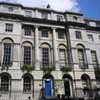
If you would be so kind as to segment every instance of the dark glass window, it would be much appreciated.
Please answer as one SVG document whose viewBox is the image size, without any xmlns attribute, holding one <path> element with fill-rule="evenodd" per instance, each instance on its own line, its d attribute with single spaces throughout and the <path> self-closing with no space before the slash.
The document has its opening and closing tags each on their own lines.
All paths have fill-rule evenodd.
<svg viewBox="0 0 100 100">
<path fill-rule="evenodd" d="M 88 34 L 88 39 L 91 41 L 93 41 L 93 35 L 92 34 Z"/>
<path fill-rule="evenodd" d="M 100 34 L 98 37 L 99 41 L 100 39 Z"/>
<path fill-rule="evenodd" d="M 59 49 L 59 57 L 60 65 L 61 69 L 63 67 L 65 67 L 66 59 L 65 49 Z"/>
<path fill-rule="evenodd" d="M 32 17 L 32 11 L 25 11 L 25 15 L 28 17 Z"/>
<path fill-rule="evenodd" d="M 76 21 L 78 20 L 78 17 L 74 16 L 73 15 L 73 20 Z"/>
<path fill-rule="evenodd" d="M 48 37 L 48 31 L 42 31 L 42 37 Z"/>
<path fill-rule="evenodd" d="M 27 77 L 24 77 L 23 90 L 25 92 L 31 92 L 32 88 L 31 86 L 32 86 L 31 82 L 31 78 L 29 76 L 25 76 Z"/>
<path fill-rule="evenodd" d="M 13 24 L 6 23 L 5 31 L 8 32 L 13 32 Z"/>
<path fill-rule="evenodd" d="M 57 15 L 57 21 L 63 21 L 63 17 L 61 15 Z"/>
<path fill-rule="evenodd" d="M 78 49 L 78 53 L 79 63 L 80 67 L 84 67 L 85 62 L 84 55 L 84 50 L 82 49 Z"/>
<path fill-rule="evenodd" d="M 76 31 L 76 39 L 82 39 L 81 32 L 80 31 Z"/>
<path fill-rule="evenodd" d="M 64 81 L 65 93 L 66 96 L 70 96 L 70 80 L 67 78 L 65 78 Z"/>
<path fill-rule="evenodd" d="M 8 90 L 9 92 L 9 77 L 5 75 L 1 77 L 1 91 L 7 92 Z"/>
<path fill-rule="evenodd" d="M 25 46 L 24 47 L 24 64 L 31 64 L 31 47 Z"/>
<path fill-rule="evenodd" d="M 64 39 L 64 32 L 58 32 L 58 39 Z"/>
<path fill-rule="evenodd" d="M 14 8 L 12 7 L 8 7 L 9 12 L 13 12 L 14 10 Z"/>
<path fill-rule="evenodd" d="M 44 66 L 48 66 L 49 64 L 49 48 L 42 48 L 42 65 Z"/>
<path fill-rule="evenodd" d="M 3 65 L 10 65 L 11 63 L 11 43 L 4 43 L 4 54 L 3 61 Z"/>
<path fill-rule="evenodd" d="M 31 27 L 28 26 L 24 28 L 24 35 L 29 36 L 33 35 L 32 34 L 32 30 Z"/>
<path fill-rule="evenodd" d="M 48 19 L 48 13 L 42 13 L 42 18 L 44 19 Z"/>
<path fill-rule="evenodd" d="M 93 66 L 96 67 L 97 67 L 98 62 L 97 61 L 96 51 L 91 51 L 92 61 Z"/>
</svg>

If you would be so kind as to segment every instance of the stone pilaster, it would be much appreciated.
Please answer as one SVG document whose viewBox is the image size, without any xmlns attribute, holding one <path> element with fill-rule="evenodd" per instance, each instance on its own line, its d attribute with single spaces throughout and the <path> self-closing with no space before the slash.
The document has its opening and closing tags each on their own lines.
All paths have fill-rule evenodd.
<svg viewBox="0 0 100 100">
<path fill-rule="evenodd" d="M 57 36 L 56 30 L 57 29 L 53 28 L 53 47 L 54 53 L 53 51 L 54 55 L 54 58 L 53 56 L 54 60 L 54 64 L 56 68 L 56 70 L 59 70 L 59 60 L 57 47 L 57 40 L 56 42 Z"/>
<path fill-rule="evenodd" d="M 36 70 L 40 70 L 40 62 L 39 57 L 40 59 L 39 54 L 39 35 L 38 26 L 35 26 L 35 68 Z"/>
</svg>

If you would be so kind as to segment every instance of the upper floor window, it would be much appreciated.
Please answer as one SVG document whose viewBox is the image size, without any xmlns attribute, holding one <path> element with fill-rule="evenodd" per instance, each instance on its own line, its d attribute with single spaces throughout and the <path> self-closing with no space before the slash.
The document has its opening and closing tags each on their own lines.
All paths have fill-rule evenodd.
<svg viewBox="0 0 100 100">
<path fill-rule="evenodd" d="M 12 63 L 13 51 L 13 47 L 12 43 L 13 45 L 13 41 L 9 39 L 4 39 L 3 42 L 4 50 L 2 51 L 4 51 L 3 55 L 4 53 L 3 58 L 3 65 L 9 66 L 8 65 L 10 66 Z"/>
<path fill-rule="evenodd" d="M 93 35 L 92 34 L 88 34 L 88 40 L 93 41 L 94 39 L 93 40 Z"/>
<path fill-rule="evenodd" d="M 6 24 L 5 31 L 8 32 L 13 32 L 13 24 L 7 23 Z"/>
<path fill-rule="evenodd" d="M 60 47 L 59 52 L 59 60 L 60 66 L 61 68 L 65 67 L 66 62 L 66 58 L 65 49 L 61 49 Z"/>
<path fill-rule="evenodd" d="M 48 66 L 49 64 L 49 48 L 42 48 L 42 65 L 44 66 Z"/>
<path fill-rule="evenodd" d="M 73 20 L 76 21 L 79 19 L 75 16 L 73 16 Z"/>
<path fill-rule="evenodd" d="M 93 66 L 96 67 L 97 67 L 98 62 L 97 61 L 96 51 L 91 51 L 92 61 Z"/>
<path fill-rule="evenodd" d="M 30 26 L 26 26 L 25 28 L 24 26 L 24 35 L 29 36 L 33 35 L 32 34 L 32 30 Z"/>
<path fill-rule="evenodd" d="M 63 16 L 59 15 L 57 15 L 57 21 L 63 21 Z"/>
<path fill-rule="evenodd" d="M 65 37 L 64 33 L 64 32 L 59 31 L 58 34 L 58 39 L 64 39 L 65 38 L 64 35 Z"/>
<path fill-rule="evenodd" d="M 48 31 L 42 31 L 42 37 L 48 37 Z"/>
<path fill-rule="evenodd" d="M 4 53 L 3 64 L 6 65 L 10 65 L 11 63 L 11 44 L 9 43 L 4 43 Z"/>
<path fill-rule="evenodd" d="M 100 34 L 98 37 L 99 41 L 100 39 Z"/>
<path fill-rule="evenodd" d="M 86 62 L 87 64 L 86 60 L 86 56 L 85 49 L 82 45 L 78 45 L 78 53 L 79 65 L 81 68 L 86 68 L 87 67 Z"/>
<path fill-rule="evenodd" d="M 83 49 L 78 49 L 78 54 L 79 62 L 80 66 L 84 67 L 84 61 L 85 61 L 84 57 L 84 53 Z"/>
<path fill-rule="evenodd" d="M 31 47 L 27 46 L 24 46 L 24 64 L 31 64 Z"/>
<path fill-rule="evenodd" d="M 25 11 L 25 15 L 28 17 L 32 17 L 32 11 Z"/>
<path fill-rule="evenodd" d="M 82 36 L 80 31 L 76 31 L 76 39 L 82 39 Z"/>
<path fill-rule="evenodd" d="M 42 18 L 44 19 L 48 19 L 48 13 L 42 13 Z"/>
<path fill-rule="evenodd" d="M 10 6 L 8 8 L 9 12 L 13 12 L 14 10 L 14 8 Z"/>
</svg>

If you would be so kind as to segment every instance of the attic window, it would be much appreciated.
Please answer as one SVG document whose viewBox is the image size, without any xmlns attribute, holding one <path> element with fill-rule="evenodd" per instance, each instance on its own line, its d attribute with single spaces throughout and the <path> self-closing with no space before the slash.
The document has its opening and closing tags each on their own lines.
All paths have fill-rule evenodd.
<svg viewBox="0 0 100 100">
<path fill-rule="evenodd" d="M 76 22 L 78 18 L 75 16 L 73 16 L 73 18 Z"/>
<path fill-rule="evenodd" d="M 12 7 L 8 7 L 9 12 L 15 11 L 14 10 L 14 8 Z"/>
<path fill-rule="evenodd" d="M 48 19 L 48 14 L 44 12 L 42 14 L 42 18 L 44 19 Z"/>
<path fill-rule="evenodd" d="M 63 17 L 61 15 L 57 15 L 57 21 L 63 21 Z"/>
<path fill-rule="evenodd" d="M 25 11 L 26 18 L 27 17 L 32 17 L 32 11 Z"/>
</svg>

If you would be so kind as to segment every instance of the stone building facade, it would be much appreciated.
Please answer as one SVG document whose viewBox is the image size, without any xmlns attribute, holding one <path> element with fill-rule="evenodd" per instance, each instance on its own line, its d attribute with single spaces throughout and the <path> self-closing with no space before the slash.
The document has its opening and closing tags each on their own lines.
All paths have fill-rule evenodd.
<svg viewBox="0 0 100 100">
<path fill-rule="evenodd" d="M 99 69 L 100 57 L 100 52 L 99 54 L 100 46 L 100 21 L 84 18 L 83 14 L 79 13 L 71 12 L 63 12 L 55 11 L 49 8 L 34 8 L 24 7 L 23 5 L 10 3 L 0 2 L 0 100 L 28 100 L 30 96 L 31 100 L 39 100 L 42 96 L 49 97 L 57 96 L 58 94 L 63 95 L 70 97 L 85 98 L 94 98 L 95 94 L 95 90 L 99 84 L 99 79 L 96 75 L 96 69 Z"/>
</svg>

